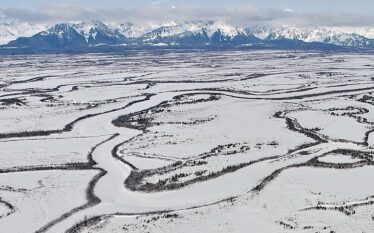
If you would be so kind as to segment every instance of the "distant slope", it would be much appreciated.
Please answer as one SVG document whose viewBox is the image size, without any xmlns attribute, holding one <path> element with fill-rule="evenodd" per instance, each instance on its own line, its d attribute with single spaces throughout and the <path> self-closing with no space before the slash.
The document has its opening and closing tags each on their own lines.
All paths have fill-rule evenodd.
<svg viewBox="0 0 374 233">
<path fill-rule="evenodd" d="M 54 49 L 77 48 L 82 48 L 88 45 L 85 38 L 80 34 L 76 30 L 70 26 L 66 24 L 58 24 L 45 31 L 38 33 L 31 37 L 21 37 L 13 41 L 9 42 L 9 47 L 29 47 L 47 49 Z"/>
<path fill-rule="evenodd" d="M 7 20 L 5 21 L 0 21 L 0 45 L 9 43 L 9 42 L 18 38 L 19 37 L 29 37 L 34 35 L 42 31 L 46 30 L 50 27 L 46 24 L 35 24 L 23 22 L 19 22 L 14 20 Z"/>
</svg>

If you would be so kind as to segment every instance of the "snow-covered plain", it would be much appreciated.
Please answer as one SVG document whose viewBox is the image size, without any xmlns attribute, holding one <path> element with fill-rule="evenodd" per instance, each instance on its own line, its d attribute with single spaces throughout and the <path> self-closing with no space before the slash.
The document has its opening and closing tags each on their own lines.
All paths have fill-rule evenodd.
<svg viewBox="0 0 374 233">
<path fill-rule="evenodd" d="M 335 54 L 274 51 L 169 52 L 165 53 L 140 52 L 124 55 L 111 54 L 6 56 L 0 60 L 0 232 L 12 233 L 37 232 L 181 232 L 185 233 L 202 232 L 374 232 L 374 187 L 372 182 L 374 147 L 374 78 L 373 57 L 368 54 Z"/>
</svg>

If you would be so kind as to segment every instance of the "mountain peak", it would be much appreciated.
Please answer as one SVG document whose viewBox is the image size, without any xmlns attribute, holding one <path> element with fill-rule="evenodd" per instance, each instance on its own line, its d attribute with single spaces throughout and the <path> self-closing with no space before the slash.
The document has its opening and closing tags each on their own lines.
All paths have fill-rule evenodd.
<svg viewBox="0 0 374 233">
<path fill-rule="evenodd" d="M 69 25 L 65 23 L 60 23 L 62 24 L 57 24 L 53 26 L 49 29 L 46 31 L 41 33 L 43 33 L 54 34 L 59 36 L 60 37 L 66 36 L 67 34 L 72 33 L 74 29 Z"/>
</svg>

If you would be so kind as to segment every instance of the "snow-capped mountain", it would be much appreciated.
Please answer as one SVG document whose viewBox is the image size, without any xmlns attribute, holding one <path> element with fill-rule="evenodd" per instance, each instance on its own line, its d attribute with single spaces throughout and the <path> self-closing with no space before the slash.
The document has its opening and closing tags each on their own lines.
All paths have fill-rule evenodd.
<svg viewBox="0 0 374 233">
<path fill-rule="evenodd" d="M 270 29 L 267 37 L 265 38 L 268 40 L 287 39 L 296 40 L 300 40 L 306 42 L 318 42 L 331 44 L 339 46 L 343 46 L 362 47 L 369 46 L 372 42 L 372 40 L 365 37 L 356 33 L 351 33 L 345 32 L 336 28 L 322 28 L 304 29 L 292 27 L 283 27 L 277 28 Z"/>
<path fill-rule="evenodd" d="M 222 43 L 235 44 L 239 44 L 241 43 L 246 44 L 259 41 L 257 38 L 247 32 L 244 28 L 236 27 L 222 22 L 206 21 L 197 21 L 195 22 L 186 22 L 182 23 L 163 26 L 146 33 L 142 37 L 144 42 L 151 43 L 157 42 L 161 43 L 188 44 L 218 44 Z"/>
<path fill-rule="evenodd" d="M 220 31 L 222 35 L 230 37 L 235 37 L 239 33 L 244 31 L 244 30 L 227 24 L 210 21 L 205 22 L 203 21 L 198 21 L 196 22 L 186 22 L 182 23 L 162 26 L 152 31 L 145 34 L 146 37 L 150 39 L 170 37 L 187 34 L 191 33 L 197 35 L 201 35 L 203 34 L 210 38 L 218 31 Z"/>
<path fill-rule="evenodd" d="M 19 37 L 28 37 L 34 35 L 39 32 L 43 31 L 49 28 L 50 26 L 46 24 L 35 24 L 23 22 L 19 22 L 14 20 L 2 20 L 4 21 L 0 21 L 0 45 L 9 43 L 9 42 L 18 38 Z"/>
<path fill-rule="evenodd" d="M 73 28 L 79 33 L 84 36 L 88 44 L 94 45 L 101 44 L 117 44 L 122 43 L 125 41 L 126 37 L 121 33 L 119 28 L 113 27 L 111 27 L 99 21 L 94 21 L 90 22 L 85 22 L 73 24 L 71 24 L 72 29 Z"/>
<path fill-rule="evenodd" d="M 299 46 L 305 47 L 306 44 L 313 42 L 313 46 L 325 46 L 329 45 L 333 46 L 356 47 L 374 47 L 374 40 L 359 34 L 359 29 L 337 28 L 301 28 L 286 26 L 271 28 L 261 26 L 245 27 L 240 27 L 228 24 L 224 22 L 210 21 L 194 21 L 178 23 L 174 22 L 169 22 L 162 24 L 140 24 L 124 23 L 116 24 L 112 23 L 108 24 L 98 21 L 58 24 L 31 36 L 26 35 L 10 42 L 7 46 L 18 47 L 25 47 L 29 46 L 33 47 L 64 48 L 72 47 L 77 48 L 120 45 L 137 47 L 148 46 L 186 46 L 190 47 L 215 46 L 258 46 L 275 47 L 282 43 L 282 48 L 289 45 L 293 48 Z M 3 25 L 0 32 L 4 42 L 8 36 L 2 36 L 6 30 Z M 371 35 L 371 28 L 364 28 L 365 35 Z M 11 26 L 15 28 L 22 27 L 19 23 Z M 26 31 L 30 35 L 30 29 Z"/>
<path fill-rule="evenodd" d="M 199 21 L 197 22 L 187 22 L 176 24 L 164 25 L 144 34 L 142 38 L 145 43 L 156 43 L 187 44 L 204 44 L 227 41 L 230 41 L 244 31 L 240 29 L 226 24 L 209 21 L 205 22 Z"/>
<path fill-rule="evenodd" d="M 156 24 L 151 23 L 143 24 L 137 24 L 126 22 L 128 23 L 112 24 L 110 25 L 113 27 L 118 28 L 119 32 L 127 38 L 139 38 L 143 36 L 143 35 L 163 26 L 168 26 L 175 25 L 175 23 L 171 22 L 172 23 Z"/>
<path fill-rule="evenodd" d="M 75 29 L 68 24 L 56 24 L 56 25 L 47 30 L 38 33 L 31 37 L 21 37 L 13 41 L 9 42 L 8 46 L 15 47 L 29 47 L 46 49 L 63 48 L 76 48 L 85 47 L 87 44 L 85 37 L 77 32 Z"/>
</svg>

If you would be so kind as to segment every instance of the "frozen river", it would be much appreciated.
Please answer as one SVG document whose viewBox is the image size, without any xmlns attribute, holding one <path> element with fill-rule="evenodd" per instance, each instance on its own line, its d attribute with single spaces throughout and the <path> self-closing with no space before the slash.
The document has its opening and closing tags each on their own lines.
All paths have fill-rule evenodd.
<svg viewBox="0 0 374 233">
<path fill-rule="evenodd" d="M 41 232 L 187 232 L 270 232 L 374 232 L 374 185 L 371 181 L 374 170 L 374 77 L 373 56 L 365 54 L 335 54 L 274 51 L 163 53 L 139 53 L 128 55 L 59 55 L 5 56 L 0 60 L 0 231 L 8 233 Z"/>
</svg>

